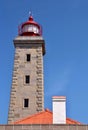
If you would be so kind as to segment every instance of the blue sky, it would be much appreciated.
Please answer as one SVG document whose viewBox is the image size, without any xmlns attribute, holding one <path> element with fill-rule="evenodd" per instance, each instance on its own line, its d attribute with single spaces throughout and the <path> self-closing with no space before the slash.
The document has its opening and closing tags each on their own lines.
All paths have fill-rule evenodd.
<svg viewBox="0 0 88 130">
<path fill-rule="evenodd" d="M 14 51 L 13 40 L 18 34 L 18 25 L 23 22 L 27 20 L 29 15 L 29 11 L 32 10 L 34 19 L 43 26 L 43 36 L 46 42 L 46 54 L 44 57 L 44 70 L 45 92 L 45 108 L 52 110 L 52 104 L 51 100 L 52 96 L 59 95 L 65 95 L 67 98 L 67 117 L 77 120 L 83 123 L 88 123 L 88 0 L 42 0 L 44 1 L 38 0 L 10 0 L 8 1 L 4 0 L 0 0 L 0 60 L 0 93 L 0 124 L 4 124 L 7 123 L 7 119 L 9 102 L 11 85 L 12 75 L 14 56 Z"/>
</svg>

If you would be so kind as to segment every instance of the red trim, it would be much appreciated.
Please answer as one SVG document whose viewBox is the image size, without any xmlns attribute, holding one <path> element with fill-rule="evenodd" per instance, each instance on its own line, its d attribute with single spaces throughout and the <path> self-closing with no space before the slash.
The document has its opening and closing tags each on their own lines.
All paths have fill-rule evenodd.
<svg viewBox="0 0 88 130">
<path fill-rule="evenodd" d="M 30 16 L 29 21 L 25 22 L 18 26 L 18 35 L 23 36 L 41 36 L 42 34 L 42 27 L 34 21 L 33 20 L 32 16 L 31 18 Z M 38 27 L 39 31 L 39 33 L 29 32 L 23 32 L 23 27 L 26 25 L 34 25 Z"/>
<path fill-rule="evenodd" d="M 24 23 L 23 23 L 21 27 L 22 28 L 26 25 L 27 25 L 31 24 L 37 26 L 40 30 L 40 26 L 34 21 L 28 21 Z"/>
</svg>

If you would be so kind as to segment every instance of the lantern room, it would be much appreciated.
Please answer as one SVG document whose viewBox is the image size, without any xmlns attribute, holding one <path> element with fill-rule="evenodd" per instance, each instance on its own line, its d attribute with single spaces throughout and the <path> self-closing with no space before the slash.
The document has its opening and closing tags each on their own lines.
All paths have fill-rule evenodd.
<svg viewBox="0 0 88 130">
<path fill-rule="evenodd" d="M 36 22 L 34 20 L 32 16 L 31 14 L 28 21 L 21 24 L 18 28 L 18 35 L 23 36 L 41 36 L 42 34 L 42 29 L 40 25 Z"/>
</svg>

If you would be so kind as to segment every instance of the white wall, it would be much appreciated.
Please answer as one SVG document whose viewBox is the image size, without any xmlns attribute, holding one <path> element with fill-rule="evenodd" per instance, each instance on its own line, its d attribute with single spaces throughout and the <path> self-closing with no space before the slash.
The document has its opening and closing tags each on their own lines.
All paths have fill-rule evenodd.
<svg viewBox="0 0 88 130">
<path fill-rule="evenodd" d="M 53 108 L 53 124 L 66 124 L 66 97 L 62 96 L 64 97 L 60 96 L 55 96 L 52 98 Z"/>
</svg>

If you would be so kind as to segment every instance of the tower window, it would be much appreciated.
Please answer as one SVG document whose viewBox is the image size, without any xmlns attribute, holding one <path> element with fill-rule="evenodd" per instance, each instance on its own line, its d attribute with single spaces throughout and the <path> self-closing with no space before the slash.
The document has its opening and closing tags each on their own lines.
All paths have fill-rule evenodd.
<svg viewBox="0 0 88 130">
<path fill-rule="evenodd" d="M 26 57 L 26 59 L 29 63 L 30 59 L 30 54 L 27 54 Z"/>
<path fill-rule="evenodd" d="M 27 75 L 25 77 L 25 83 L 28 84 L 30 83 L 30 77 L 31 76 Z"/>
<path fill-rule="evenodd" d="M 29 107 L 29 99 L 24 99 L 24 108 L 27 107 Z"/>
</svg>

